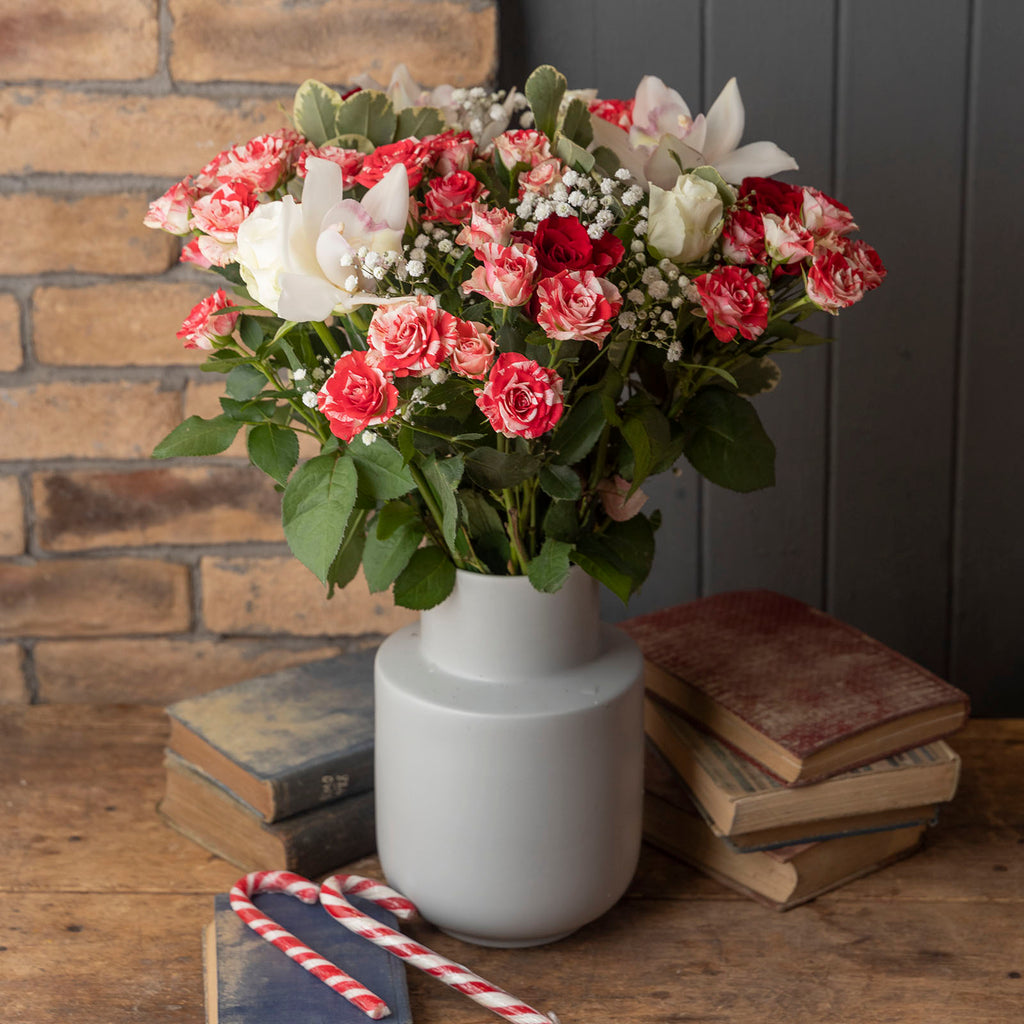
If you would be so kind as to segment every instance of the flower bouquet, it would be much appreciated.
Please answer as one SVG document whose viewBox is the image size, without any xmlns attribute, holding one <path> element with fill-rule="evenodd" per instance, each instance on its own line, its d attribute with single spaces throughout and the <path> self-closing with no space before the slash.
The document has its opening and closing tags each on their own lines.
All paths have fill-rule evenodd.
<svg viewBox="0 0 1024 1024">
<path fill-rule="evenodd" d="M 295 94 L 293 126 L 228 149 L 152 203 L 145 223 L 188 238 L 180 258 L 220 274 L 224 285 L 192 310 L 179 333 L 186 347 L 208 351 L 203 370 L 226 374 L 220 416 L 187 419 L 158 445 L 156 457 L 212 454 L 225 450 L 244 427 L 250 459 L 282 489 L 284 531 L 291 551 L 330 588 L 347 584 L 362 566 L 371 591 L 392 587 L 398 605 L 430 609 L 451 593 L 457 570 L 526 576 L 538 591 L 557 591 L 575 563 L 626 601 L 649 575 L 660 516 L 646 511 L 642 483 L 686 458 L 707 480 L 744 492 L 774 483 L 774 449 L 749 398 L 774 386 L 780 374 L 770 355 L 826 341 L 798 325 L 818 309 L 834 314 L 880 284 L 886 273 L 872 247 L 850 236 L 857 228 L 847 207 L 817 190 L 768 177 L 797 164 L 769 141 L 740 146 L 744 110 L 733 80 L 705 115 L 694 116 L 678 93 L 649 76 L 626 102 L 568 90 L 564 76 L 546 65 L 533 72 L 522 93 L 418 87 L 401 68 L 385 89 L 370 83 L 343 95 L 312 79 Z"/>
</svg>

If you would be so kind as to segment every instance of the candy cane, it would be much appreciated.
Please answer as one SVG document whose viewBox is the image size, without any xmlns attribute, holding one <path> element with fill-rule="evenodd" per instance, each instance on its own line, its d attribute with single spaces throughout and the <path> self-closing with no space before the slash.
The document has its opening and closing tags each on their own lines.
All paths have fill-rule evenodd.
<svg viewBox="0 0 1024 1024">
<path fill-rule="evenodd" d="M 304 877 L 285 871 L 265 871 L 251 873 L 238 880 L 229 892 L 230 906 L 248 926 L 342 996 L 347 999 L 375 1021 L 391 1014 L 386 1003 L 332 963 L 324 959 L 289 932 L 261 913 L 253 903 L 251 897 L 259 893 L 281 892 L 294 896 L 308 904 L 318 902 L 318 890 L 316 885 Z"/>
<path fill-rule="evenodd" d="M 416 912 L 415 906 L 397 892 L 374 880 L 355 875 L 340 874 L 329 877 L 320 886 L 320 901 L 329 913 L 346 927 L 455 989 L 514 1024 L 559 1024 L 556 1016 L 542 1014 L 458 964 L 439 955 L 368 916 L 348 902 L 343 894 L 350 893 L 371 901 L 391 911 L 396 917 L 407 919 Z"/>
</svg>

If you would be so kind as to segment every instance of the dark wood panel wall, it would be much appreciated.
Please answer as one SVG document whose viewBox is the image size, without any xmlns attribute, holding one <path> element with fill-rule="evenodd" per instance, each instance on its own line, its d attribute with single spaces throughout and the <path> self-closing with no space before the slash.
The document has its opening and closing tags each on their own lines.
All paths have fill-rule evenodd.
<svg viewBox="0 0 1024 1024">
<path fill-rule="evenodd" d="M 767 586 L 807 600 L 861 627 L 969 691 L 977 714 L 1024 714 L 1024 534 L 1020 522 L 1024 501 L 1024 333 L 1018 311 L 1024 230 L 1020 184 L 1024 165 L 1024 108 L 1019 54 L 1024 43 L 1024 5 L 1015 0 L 616 0 L 502 0 L 502 85 L 517 83 L 538 63 L 554 63 L 575 87 L 596 87 L 604 97 L 629 97 L 643 74 L 658 74 L 696 109 L 706 109 L 730 76 L 737 76 L 747 111 L 746 141 L 770 138 L 796 157 L 801 167 L 787 179 L 817 186 L 847 203 L 890 270 L 886 285 L 830 324 L 836 345 L 782 358 L 783 382 L 758 408 L 778 447 L 777 486 L 753 495 L 734 495 L 701 481 L 688 467 L 648 488 L 665 514 L 655 571 L 630 613 L 726 589 Z M 605 613 L 613 620 L 629 613 L 609 600 Z"/>
</svg>

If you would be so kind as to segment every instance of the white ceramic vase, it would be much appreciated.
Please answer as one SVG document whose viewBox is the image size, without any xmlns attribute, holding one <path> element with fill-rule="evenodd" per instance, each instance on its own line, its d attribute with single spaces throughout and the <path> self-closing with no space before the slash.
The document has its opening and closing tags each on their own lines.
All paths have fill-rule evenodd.
<svg viewBox="0 0 1024 1024">
<path fill-rule="evenodd" d="M 425 918 L 453 936 L 481 945 L 528 946 L 560 939 L 608 910 L 625 891 L 635 871 L 641 839 L 643 771 L 642 658 L 625 633 L 600 623 L 597 584 L 576 568 L 563 588 L 552 596 L 535 591 L 526 578 L 488 576 L 459 571 L 453 595 L 383 643 L 376 658 L 375 780 L 378 852 L 388 882 L 414 902 Z"/>
</svg>

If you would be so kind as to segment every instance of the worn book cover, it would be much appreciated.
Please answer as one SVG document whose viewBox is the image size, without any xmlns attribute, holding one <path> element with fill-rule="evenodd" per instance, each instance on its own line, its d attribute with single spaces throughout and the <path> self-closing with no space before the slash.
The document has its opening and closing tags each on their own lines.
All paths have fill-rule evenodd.
<svg viewBox="0 0 1024 1024">
<path fill-rule="evenodd" d="M 713 833 L 695 809 L 685 810 L 651 793 L 646 793 L 644 799 L 644 836 L 647 841 L 739 892 L 779 910 L 787 910 L 890 864 L 919 849 L 925 832 L 925 825 L 860 834 L 818 842 L 797 844 L 762 852 L 737 852 Z"/>
<path fill-rule="evenodd" d="M 373 788 L 373 662 L 376 649 L 368 649 L 250 679 L 200 696 L 179 701 L 167 709 L 170 720 L 169 748 L 228 788 L 270 822 Z"/>
<path fill-rule="evenodd" d="M 169 750 L 165 753 L 166 789 L 158 809 L 166 821 L 185 836 L 245 871 L 286 869 L 314 878 L 375 852 L 374 794 L 370 789 L 268 824 L 257 812 L 216 781 Z"/>
<path fill-rule="evenodd" d="M 968 712 L 967 695 L 909 659 L 846 624 L 795 599 L 768 591 L 740 591 L 720 594 L 634 618 L 620 624 L 639 644 L 646 660 L 645 684 L 652 692 L 786 782 L 805 784 L 947 736 L 965 723 Z"/>
<path fill-rule="evenodd" d="M 698 729 L 682 715 L 651 697 L 645 698 L 645 732 L 712 825 L 721 835 L 736 836 L 770 829 L 803 827 L 810 823 L 823 835 L 820 823 L 837 818 L 842 832 L 841 818 L 913 810 L 911 821 L 932 820 L 934 813 L 922 812 L 923 807 L 947 802 L 954 797 L 959 782 L 961 757 L 943 740 L 884 758 L 807 786 L 788 787 L 711 735 Z"/>
<path fill-rule="evenodd" d="M 215 896 L 214 917 L 203 935 L 204 979 L 207 1024 L 366 1024 L 367 1015 L 249 928 L 231 909 L 227 894 Z M 404 964 L 398 958 L 335 922 L 319 904 L 308 905 L 289 895 L 271 893 L 255 897 L 258 908 L 316 952 L 346 972 L 387 1003 L 390 1009 L 389 1024 L 412 1024 Z M 351 902 L 383 924 L 396 928 L 394 915 L 372 903 L 352 897 Z"/>
</svg>

